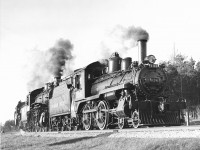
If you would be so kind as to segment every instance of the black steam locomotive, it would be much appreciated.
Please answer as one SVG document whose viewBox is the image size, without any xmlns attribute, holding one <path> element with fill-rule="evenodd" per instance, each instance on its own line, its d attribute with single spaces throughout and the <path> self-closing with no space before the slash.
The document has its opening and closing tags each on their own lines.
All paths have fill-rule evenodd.
<svg viewBox="0 0 200 150">
<path fill-rule="evenodd" d="M 184 116 L 186 107 L 186 102 L 168 102 L 166 97 L 163 92 L 165 89 L 167 81 L 167 77 L 163 65 L 155 64 L 156 58 L 152 55 L 146 56 L 146 40 L 140 40 L 138 43 L 140 59 L 139 61 L 134 61 L 129 57 L 122 59 L 118 53 L 114 53 L 109 60 L 103 60 L 92 63 L 85 67 L 74 71 L 74 73 L 64 78 L 56 77 L 54 82 L 46 84 L 44 88 L 36 89 L 28 94 L 26 102 L 21 105 L 17 105 L 15 115 L 16 124 L 31 131 L 42 129 L 54 131 L 61 131 L 83 129 L 87 130 L 113 128 L 117 127 L 121 129 L 125 127 L 131 127 L 136 128 L 140 126 L 177 125 L 183 124 L 185 120 Z"/>
</svg>

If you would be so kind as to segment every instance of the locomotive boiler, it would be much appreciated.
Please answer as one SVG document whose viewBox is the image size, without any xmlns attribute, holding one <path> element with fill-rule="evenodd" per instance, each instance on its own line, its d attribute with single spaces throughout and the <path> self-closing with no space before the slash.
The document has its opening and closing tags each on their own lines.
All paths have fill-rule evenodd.
<svg viewBox="0 0 200 150">
<path fill-rule="evenodd" d="M 125 127 L 132 127 L 136 128 L 140 126 L 176 125 L 180 125 L 184 123 L 184 111 L 186 108 L 186 102 L 169 102 L 163 92 L 165 89 L 167 81 L 167 76 L 165 72 L 164 65 L 155 64 L 156 59 L 154 55 L 146 55 L 147 41 L 148 40 L 142 39 L 138 41 L 139 55 L 139 60 L 133 62 L 131 56 L 123 59 L 116 52 L 107 60 L 103 60 L 94 62 L 86 66 L 86 67 L 75 70 L 72 74 L 66 77 L 56 77 L 54 82 L 48 84 L 47 88 L 43 88 L 33 91 L 29 95 L 29 99 L 30 111 L 27 112 L 28 123 L 34 125 L 34 128 L 39 127 L 45 127 L 50 130 L 69 130 L 86 129 L 84 130 L 98 129 L 102 130 L 108 128 L 113 128 L 117 127 L 121 129 Z"/>
</svg>

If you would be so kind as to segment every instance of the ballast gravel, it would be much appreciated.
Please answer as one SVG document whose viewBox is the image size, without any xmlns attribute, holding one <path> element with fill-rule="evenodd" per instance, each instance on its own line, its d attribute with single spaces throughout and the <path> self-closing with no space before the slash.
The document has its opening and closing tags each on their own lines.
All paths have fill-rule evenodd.
<svg viewBox="0 0 200 150">
<path fill-rule="evenodd" d="M 200 138 L 200 126 L 195 126 L 197 127 L 175 127 L 153 128 L 147 128 L 141 129 L 143 128 L 135 129 L 115 130 L 106 130 L 102 131 L 98 130 L 90 131 L 74 131 L 56 132 L 26 132 L 22 131 L 17 134 L 24 136 L 51 137 L 67 137 L 71 138 L 80 137 L 97 137 L 105 135 L 109 138 Z"/>
</svg>

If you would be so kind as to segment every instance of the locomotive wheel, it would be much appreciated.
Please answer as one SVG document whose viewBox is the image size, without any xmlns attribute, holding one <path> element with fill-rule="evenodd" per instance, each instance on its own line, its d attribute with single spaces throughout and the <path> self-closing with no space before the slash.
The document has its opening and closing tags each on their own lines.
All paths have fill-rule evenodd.
<svg viewBox="0 0 200 150">
<path fill-rule="evenodd" d="M 66 125 L 66 129 L 67 131 L 71 131 L 72 129 L 71 125 Z"/>
<path fill-rule="evenodd" d="M 125 124 L 124 118 L 118 118 L 118 125 L 119 129 L 123 129 Z"/>
<path fill-rule="evenodd" d="M 75 131 L 79 130 L 78 129 L 78 126 L 74 126 L 73 129 Z"/>
<path fill-rule="evenodd" d="M 78 129 L 77 121 L 76 118 L 72 118 L 71 121 L 72 129 L 73 131 L 77 131 Z"/>
<path fill-rule="evenodd" d="M 72 129 L 71 123 L 71 119 L 69 117 L 66 121 L 66 129 L 67 131 L 71 131 Z"/>
<path fill-rule="evenodd" d="M 59 125 L 57 123 L 56 130 L 57 131 L 59 131 Z"/>
<path fill-rule="evenodd" d="M 105 129 L 108 123 L 108 116 L 109 118 L 108 110 L 108 106 L 106 102 L 104 101 L 100 101 L 98 105 L 98 108 L 96 116 L 97 124 L 100 130 L 101 130 Z"/>
<path fill-rule="evenodd" d="M 138 128 L 138 127 L 140 123 L 139 114 L 137 110 L 135 110 L 132 114 L 132 120 L 133 118 L 132 124 L 133 128 Z"/>
<path fill-rule="evenodd" d="M 83 126 L 85 130 L 90 130 L 92 125 L 92 118 L 91 113 L 84 113 L 84 111 L 90 110 L 90 106 L 86 104 L 84 107 L 83 112 Z"/>
</svg>

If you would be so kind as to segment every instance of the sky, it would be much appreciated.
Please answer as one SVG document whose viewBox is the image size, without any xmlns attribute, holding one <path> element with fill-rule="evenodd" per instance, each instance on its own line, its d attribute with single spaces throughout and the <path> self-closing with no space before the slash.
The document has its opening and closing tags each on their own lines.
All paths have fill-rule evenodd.
<svg viewBox="0 0 200 150">
<path fill-rule="evenodd" d="M 99 59 L 103 58 L 103 51 L 107 50 L 116 51 L 122 47 L 118 39 L 112 34 L 115 29 L 119 27 L 127 28 L 131 26 L 141 27 L 149 33 L 149 40 L 147 44 L 147 54 L 151 54 L 155 55 L 158 61 L 164 61 L 170 59 L 174 52 L 183 54 L 189 58 L 192 57 L 195 61 L 200 61 L 200 43 L 199 45 L 200 25 L 199 16 L 200 12 L 198 0 L 109 0 L 0 0 L 0 82 L 1 84 L 0 89 L 1 93 L 0 106 L 0 122 L 4 123 L 7 119 L 13 119 L 15 106 L 19 100 L 24 101 L 28 92 L 27 83 L 30 79 L 30 73 L 36 61 L 40 61 L 41 57 L 36 57 L 35 52 L 40 51 L 44 52 L 53 46 L 60 38 L 69 40 L 73 45 L 73 54 L 76 58 L 73 64 L 75 69 L 86 66 L 88 64 Z M 125 53 L 120 54 L 124 57 L 128 55 L 134 59 L 137 59 L 137 49 L 131 48 Z"/>
</svg>

